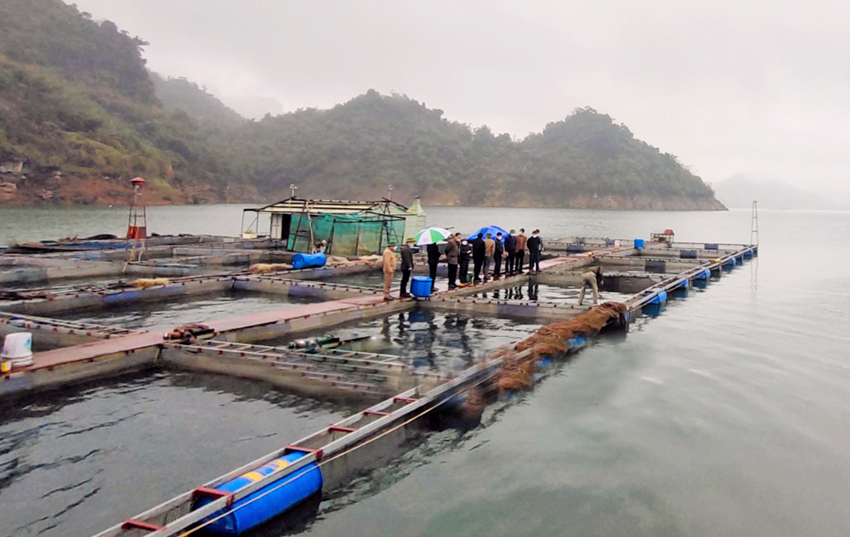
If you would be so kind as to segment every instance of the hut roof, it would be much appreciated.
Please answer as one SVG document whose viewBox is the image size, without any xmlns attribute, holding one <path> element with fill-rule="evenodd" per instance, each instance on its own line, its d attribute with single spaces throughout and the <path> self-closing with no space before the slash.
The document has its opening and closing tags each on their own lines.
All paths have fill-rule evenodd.
<svg viewBox="0 0 850 537">
<path fill-rule="evenodd" d="M 245 211 L 265 213 L 300 214 L 306 212 L 317 214 L 345 214 L 352 215 L 366 213 L 386 215 L 397 215 L 407 211 L 407 207 L 386 198 L 380 200 L 370 201 L 326 200 L 306 199 L 293 197 L 258 208 L 245 209 Z"/>
</svg>

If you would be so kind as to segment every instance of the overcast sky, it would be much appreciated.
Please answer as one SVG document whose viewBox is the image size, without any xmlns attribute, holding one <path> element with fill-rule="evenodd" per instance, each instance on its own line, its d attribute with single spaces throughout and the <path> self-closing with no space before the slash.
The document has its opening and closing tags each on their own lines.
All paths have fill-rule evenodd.
<svg viewBox="0 0 850 537">
<path fill-rule="evenodd" d="M 638 138 L 676 155 L 707 182 L 717 182 L 737 173 L 781 179 L 798 187 L 830 196 L 834 191 L 850 197 L 850 1 L 708 1 L 612 0 L 582 1 L 346 0 L 76 0 L 78 7 L 150 42 L 144 54 L 152 71 L 197 82 L 237 111 L 255 117 L 307 107 L 330 107 L 373 88 L 383 93 L 395 91 L 445 111 L 446 118 L 522 137 L 566 116 L 576 107 L 590 106 L 627 125 Z"/>
</svg>

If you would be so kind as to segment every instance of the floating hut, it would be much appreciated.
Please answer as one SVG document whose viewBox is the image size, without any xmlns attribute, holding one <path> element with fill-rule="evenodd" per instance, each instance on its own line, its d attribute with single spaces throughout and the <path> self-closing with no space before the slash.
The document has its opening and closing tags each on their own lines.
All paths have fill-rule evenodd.
<svg viewBox="0 0 850 537">
<path fill-rule="evenodd" d="M 424 211 L 416 199 L 413 207 L 409 208 L 387 198 L 375 201 L 318 200 L 293 197 L 258 208 L 247 208 L 243 210 L 242 236 L 247 239 L 268 238 L 281 241 L 287 250 L 298 252 L 310 252 L 314 245 L 324 240 L 327 244 L 325 253 L 341 256 L 353 256 L 379 254 L 387 244 L 399 244 L 403 241 L 406 228 L 424 225 Z"/>
</svg>

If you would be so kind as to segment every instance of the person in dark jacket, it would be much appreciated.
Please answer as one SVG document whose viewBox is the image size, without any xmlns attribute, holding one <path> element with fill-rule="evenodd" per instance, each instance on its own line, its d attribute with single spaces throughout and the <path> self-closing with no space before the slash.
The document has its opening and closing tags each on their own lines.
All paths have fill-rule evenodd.
<svg viewBox="0 0 850 537">
<path fill-rule="evenodd" d="M 463 239 L 460 241 L 459 262 L 459 277 L 460 281 L 459 285 L 463 286 L 467 284 L 469 279 L 469 263 L 472 257 L 472 246 L 467 239 Z"/>
<path fill-rule="evenodd" d="M 436 291 L 436 281 L 437 269 L 440 257 L 440 250 L 438 245 L 435 243 L 433 244 L 428 244 L 426 249 L 429 268 L 429 274 L 432 281 L 432 293 Z"/>
<path fill-rule="evenodd" d="M 415 242 L 413 238 L 407 238 L 400 251 L 402 276 L 400 288 L 400 298 L 408 298 L 412 296 L 408 293 L 408 285 L 411 273 L 414 267 L 413 253 L 410 247 Z"/>
<path fill-rule="evenodd" d="M 445 248 L 445 253 L 448 266 L 448 277 L 449 281 L 448 286 L 449 290 L 457 288 L 456 280 L 457 276 L 460 250 L 460 246 L 459 242 L 461 238 L 461 233 L 456 233 L 455 235 L 450 237 Z"/>
<path fill-rule="evenodd" d="M 534 273 L 540 273 L 540 255 L 542 251 L 542 240 L 539 234 L 539 230 L 534 230 L 531 237 L 528 240 L 526 245 L 529 252 L 529 274 Z"/>
<path fill-rule="evenodd" d="M 494 279 L 500 279 L 501 275 L 502 262 L 505 252 L 502 233 L 498 232 L 496 236 L 495 246 L 494 261 L 494 273 L 493 275 Z"/>
<path fill-rule="evenodd" d="M 482 267 L 486 254 L 486 247 L 483 234 L 479 233 L 476 238 L 472 242 L 472 250 L 474 269 L 474 283 L 480 283 L 481 279 L 480 275 Z"/>
<path fill-rule="evenodd" d="M 517 245 L 516 237 L 514 236 L 515 230 L 512 229 L 504 241 L 504 247 L 507 257 L 506 273 L 509 277 L 515 274 L 517 257 L 516 255 Z"/>
</svg>

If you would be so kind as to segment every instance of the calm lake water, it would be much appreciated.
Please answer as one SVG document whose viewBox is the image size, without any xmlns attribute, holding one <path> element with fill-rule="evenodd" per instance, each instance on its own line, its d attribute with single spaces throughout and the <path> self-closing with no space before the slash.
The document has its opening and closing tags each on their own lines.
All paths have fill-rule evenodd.
<svg viewBox="0 0 850 537">
<path fill-rule="evenodd" d="M 372 535 L 791 536 L 845 536 L 850 534 L 850 515 L 844 504 L 850 488 L 850 337 L 846 328 L 850 319 L 850 212 L 761 211 L 761 256 L 685 299 L 673 301 L 659 317 L 638 322 L 625 339 L 602 339 L 518 399 L 489 407 L 481 426 L 465 433 L 451 430 L 431 433 L 422 444 L 320 508 L 319 516 L 299 531 L 311 536 Z M 197 375 L 160 373 L 108 382 L 67 393 L 52 394 L 23 408 L 3 408 L 0 420 L 0 535 L 84 536 L 93 533 L 330 422 L 348 410 L 268 391 L 263 386 L 235 379 Z M 694 213 L 452 208 L 427 208 L 429 223 L 467 231 L 484 224 L 541 229 L 544 237 L 571 235 L 633 238 L 671 227 L 681 240 L 747 242 L 750 235 L 750 212 Z M 0 242 L 122 231 L 124 210 L 33 211 L 0 209 Z M 241 207 L 158 207 L 149 211 L 151 231 L 239 234 Z M 440 344 L 439 353 L 452 355 L 452 345 Z"/>
</svg>

